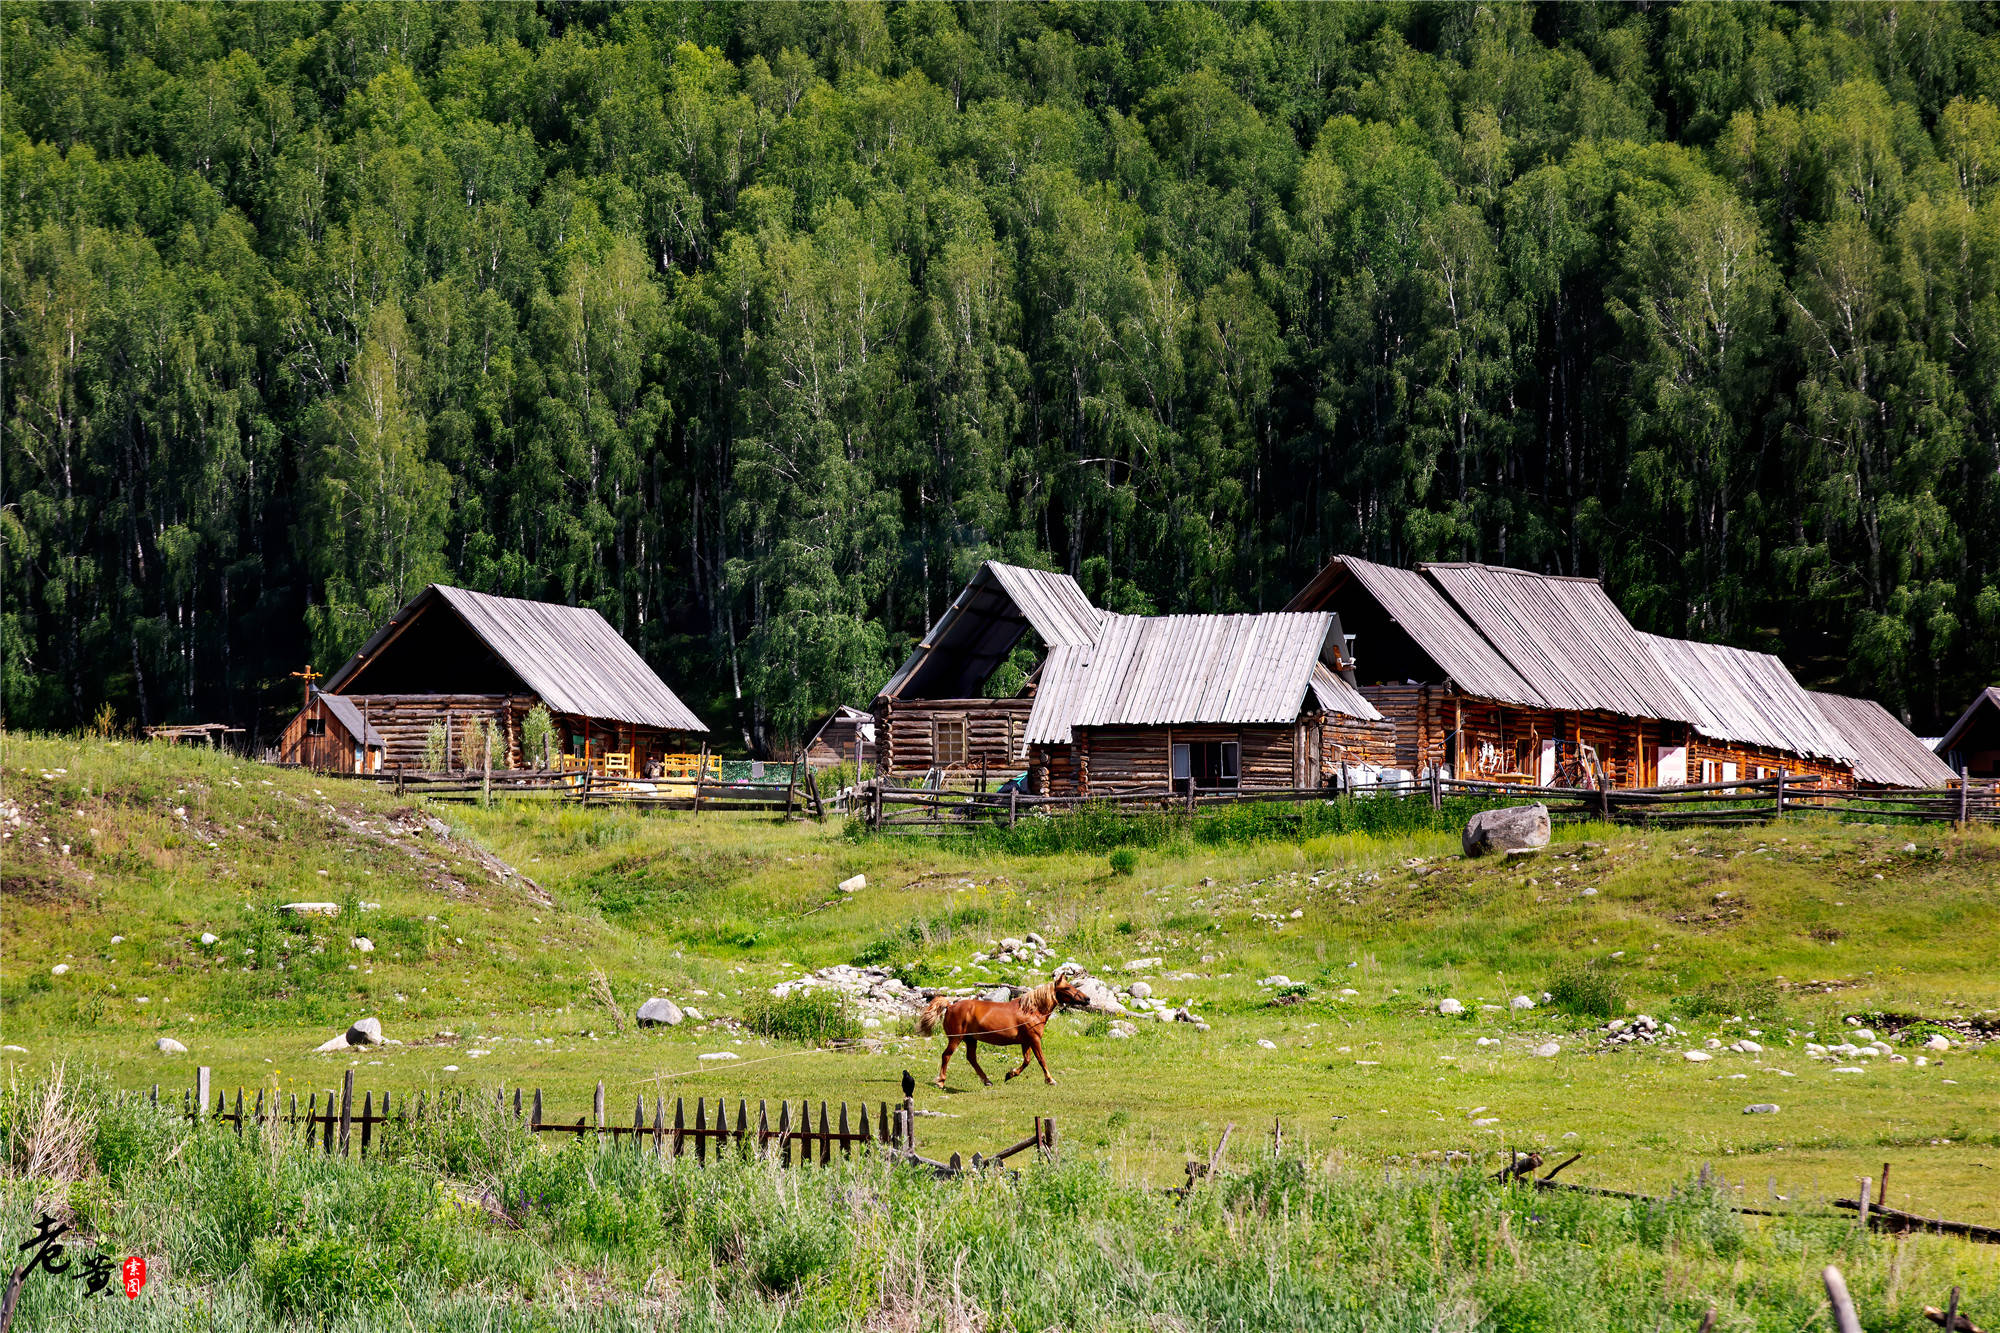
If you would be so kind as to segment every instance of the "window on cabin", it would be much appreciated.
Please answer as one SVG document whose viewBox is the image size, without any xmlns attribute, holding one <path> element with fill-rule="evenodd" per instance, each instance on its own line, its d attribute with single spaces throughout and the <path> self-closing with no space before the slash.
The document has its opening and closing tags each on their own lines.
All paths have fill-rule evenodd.
<svg viewBox="0 0 2000 1333">
<path fill-rule="evenodd" d="M 962 718 L 950 719 L 939 719 L 934 722 L 934 765 L 938 767 L 963 766 L 966 762 L 966 721 Z"/>
<path fill-rule="evenodd" d="M 309 717 L 306 721 L 305 734 L 310 737 L 323 737 L 326 733 L 326 723 L 324 718 L 318 717 Z"/>
<path fill-rule="evenodd" d="M 1196 791 L 1237 789 L 1240 781 L 1240 747 L 1238 742 L 1190 742 L 1173 744 L 1171 757 L 1173 789 L 1179 792 L 1186 792 L 1191 784 Z"/>
</svg>

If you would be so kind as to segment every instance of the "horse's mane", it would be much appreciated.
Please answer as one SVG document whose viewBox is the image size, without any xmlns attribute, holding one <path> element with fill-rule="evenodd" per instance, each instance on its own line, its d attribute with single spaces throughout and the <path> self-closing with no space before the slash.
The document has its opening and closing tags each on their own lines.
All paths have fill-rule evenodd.
<svg viewBox="0 0 2000 1333">
<path fill-rule="evenodd" d="M 1016 1002 L 1023 1008 L 1039 1014 L 1050 1014 L 1057 1008 L 1056 987 L 1054 981 L 1041 984 L 1031 989 Z"/>
</svg>

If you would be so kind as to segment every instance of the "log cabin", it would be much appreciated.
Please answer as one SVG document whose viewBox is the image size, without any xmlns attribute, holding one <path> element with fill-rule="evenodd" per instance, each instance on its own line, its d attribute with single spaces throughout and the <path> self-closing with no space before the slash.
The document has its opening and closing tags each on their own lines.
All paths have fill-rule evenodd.
<svg viewBox="0 0 2000 1333">
<path fill-rule="evenodd" d="M 1938 741 L 1935 750 L 1956 774 L 1975 778 L 2000 779 L 2000 686 L 1990 686 L 1983 690 Z"/>
<path fill-rule="evenodd" d="M 299 762 L 312 763 L 321 752 L 305 745 L 315 716 L 325 716 L 329 730 L 344 706 L 374 736 L 380 752 L 370 771 L 422 771 L 433 724 L 447 733 L 447 766 L 460 767 L 460 738 L 468 728 L 490 724 L 496 739 L 495 769 L 539 768 L 548 763 L 638 778 L 651 762 L 689 751 L 709 730 L 596 610 L 486 594 L 434 583 L 415 596 L 316 692 L 317 696 L 286 730 L 281 759 L 297 733 Z M 547 708 L 556 726 L 550 755 L 523 753 L 521 723 L 537 705 Z"/>
<path fill-rule="evenodd" d="M 1339 617 L 1360 690 L 1394 725 L 1396 763 L 1420 772 L 1435 766 L 1457 777 L 1543 785 L 1636 787 L 1760 777 L 1780 771 L 1817 775 L 1828 786 L 1851 781 L 1853 749 L 1778 660 L 1767 654 L 1642 634 L 1633 628 L 1595 579 L 1549 575 L 1472 563 L 1431 563 L 1406 571 L 1344 555 L 1327 564 L 1286 609 L 1331 611 Z"/>
<path fill-rule="evenodd" d="M 1852 784 L 1861 789 L 1936 789 L 1957 781 L 1959 773 L 1876 701 L 1813 691 L 1810 696 L 1833 731 L 1842 737 L 1853 755 Z"/>
<path fill-rule="evenodd" d="M 987 689 L 1026 637 L 1033 651 L 1089 644 L 1096 636 L 1103 617 L 1067 575 L 989 561 L 984 563 L 874 699 L 879 771 L 892 778 L 936 775 L 940 779 L 1020 772 L 1026 763 L 1026 725 L 1035 692 L 1032 678 L 1009 697 L 988 697 Z"/>
<path fill-rule="evenodd" d="M 805 750 L 805 761 L 816 770 L 823 770 L 838 764 L 851 763 L 860 766 L 873 763 L 876 757 L 875 720 L 873 714 L 842 704 L 812 730 L 812 737 Z"/>
<path fill-rule="evenodd" d="M 1331 615 L 1323 613 L 1139 616 L 1106 614 L 1094 643 L 1053 647 L 1042 664 L 1026 728 L 1029 791 L 1050 795 L 1099 796 L 1198 791 L 1300 789 L 1327 786 L 1343 763 L 1385 765 L 1394 751 L 1393 728 L 1340 672 L 1342 647 Z"/>
<path fill-rule="evenodd" d="M 326 693 L 311 685 L 305 706 L 281 734 L 276 754 L 277 762 L 299 765 L 319 771 L 363 774 L 381 772 L 385 748 L 384 739 L 353 699 Z"/>
</svg>

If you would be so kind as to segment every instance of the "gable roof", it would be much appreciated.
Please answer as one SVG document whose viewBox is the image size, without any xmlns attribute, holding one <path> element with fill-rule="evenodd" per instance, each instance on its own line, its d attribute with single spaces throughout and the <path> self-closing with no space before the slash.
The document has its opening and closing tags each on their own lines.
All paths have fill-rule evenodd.
<svg viewBox="0 0 2000 1333">
<path fill-rule="evenodd" d="M 1857 781 L 1909 788 L 1935 788 L 1956 780 L 1959 775 L 1876 701 L 1822 692 L 1811 692 L 1810 696 L 1831 727 L 1847 741 L 1854 753 L 1854 775 Z"/>
<path fill-rule="evenodd" d="M 336 692 L 391 642 L 402 628 L 419 615 L 447 613 L 456 615 L 552 712 L 678 731 L 707 732 L 708 728 L 595 609 L 485 594 L 435 583 L 418 594 L 325 683 L 326 693 Z"/>
<path fill-rule="evenodd" d="M 1552 707 L 1468 621 L 1421 572 L 1378 564 L 1352 556 L 1340 556 L 1330 563 L 1285 609 L 1289 611 L 1324 609 L 1326 599 L 1337 584 L 1336 568 L 1352 576 L 1462 691 L 1479 697 L 1530 707 Z"/>
<path fill-rule="evenodd" d="M 1043 664 L 1024 736 L 1026 743 L 1069 743 L 1077 726 L 1292 723 L 1310 702 L 1329 711 L 1375 721 L 1381 714 L 1325 664 L 1333 618 L 1329 613 L 1276 613 L 1249 615 L 1130 616 L 1106 613 L 1094 643 L 1053 645 Z"/>
<path fill-rule="evenodd" d="M 1008 657 L 1026 629 L 1033 628 L 1046 647 L 1083 645 L 1094 641 L 1104 613 L 1093 607 L 1074 580 L 1066 575 L 987 560 L 879 692 L 877 698 L 953 698 L 974 695 Z"/>
<path fill-rule="evenodd" d="M 1940 756 L 1957 748 L 1957 742 L 1974 723 L 1979 713 L 1985 709 L 1991 709 L 2000 714 L 2000 686 L 1988 686 L 1977 694 L 1968 707 L 1936 743 L 1934 749 Z"/>
<path fill-rule="evenodd" d="M 1699 713 L 1595 579 L 1551 575 L 1474 563 L 1427 563 L 1420 567 L 1548 705 L 1568 710 L 1598 710 L 1629 716 L 1700 723 Z"/>
<path fill-rule="evenodd" d="M 1641 632 L 1639 636 L 1700 714 L 1695 725 L 1700 733 L 1715 740 L 1757 745 L 1794 754 L 1849 762 L 1855 758 L 1853 746 L 1831 725 L 1817 705 L 1776 656 L 1724 645 L 1657 636 Z"/>
<path fill-rule="evenodd" d="M 314 696 L 323 701 L 350 736 L 360 740 L 365 747 L 381 748 L 385 746 L 384 738 L 364 717 L 360 709 L 350 699 L 315 688 Z"/>
</svg>

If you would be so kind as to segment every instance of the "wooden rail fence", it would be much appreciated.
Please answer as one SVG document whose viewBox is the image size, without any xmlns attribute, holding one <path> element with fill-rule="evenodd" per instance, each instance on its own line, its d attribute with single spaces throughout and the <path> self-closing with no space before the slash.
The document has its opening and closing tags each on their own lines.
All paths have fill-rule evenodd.
<svg viewBox="0 0 2000 1333">
<path fill-rule="evenodd" d="M 1058 815 L 1086 806 L 1134 811 L 1185 812 L 1246 803 L 1330 802 L 1348 800 L 1421 799 L 1440 809 L 1445 799 L 1468 797 L 1497 804 L 1541 801 L 1555 817 L 1613 820 L 1643 824 L 1766 822 L 1792 814 L 1816 812 L 1960 824 L 2000 823 L 2000 783 L 1962 782 L 1946 788 L 1898 791 L 1822 787 L 1817 776 L 1782 773 L 1765 778 L 1653 788 L 1582 788 L 1530 786 L 1428 776 L 1424 780 L 1344 790 L 1318 788 L 1118 793 L 1087 797 L 904 788 L 877 782 L 857 792 L 859 810 L 870 829 L 897 835 L 942 836 L 969 834 L 981 827 L 1011 827 L 1033 814 Z"/>
<path fill-rule="evenodd" d="M 901 1103 L 838 1103 L 837 1120 L 828 1100 L 820 1100 L 816 1128 L 811 1099 L 801 1099 L 795 1119 L 790 1101 L 781 1101 L 774 1124 L 767 1101 L 759 1099 L 753 1126 L 747 1098 L 737 1098 L 733 1124 L 726 1098 L 715 1098 L 697 1097 L 691 1120 L 685 1097 L 676 1097 L 669 1124 L 664 1093 L 656 1094 L 649 1118 L 645 1095 L 637 1095 L 630 1125 L 607 1118 L 605 1083 L 597 1082 L 591 1115 L 570 1119 L 549 1117 L 541 1088 L 526 1099 L 522 1088 L 493 1092 L 494 1111 L 512 1117 L 527 1133 L 589 1135 L 615 1143 L 623 1137 L 637 1150 L 678 1157 L 691 1154 L 700 1165 L 730 1149 L 792 1165 L 828 1164 L 836 1153 L 850 1158 L 858 1145 L 950 1175 L 966 1168 L 960 1153 L 940 1162 L 919 1155 L 915 1144 L 914 1078 L 905 1073 Z M 284 1105 L 261 1089 L 251 1099 L 239 1085 L 232 1105 L 227 1092 L 211 1090 L 211 1069 L 199 1066 L 194 1088 L 184 1091 L 182 1115 L 189 1120 L 231 1125 L 238 1136 L 278 1125 L 328 1154 L 367 1156 L 390 1127 L 403 1132 L 431 1117 L 465 1112 L 466 1093 L 430 1099 L 422 1092 L 393 1102 L 390 1092 L 364 1093 L 357 1108 L 353 1070 L 344 1071 L 341 1089 L 309 1093 L 303 1109 L 295 1092 Z M 973 1154 L 972 1169 L 995 1165 L 1033 1147 L 1052 1160 L 1058 1145 L 1054 1118 L 1036 1116 L 1032 1135 L 990 1156 Z M 160 1086 L 154 1084 L 149 1099 L 157 1106 Z"/>
</svg>

